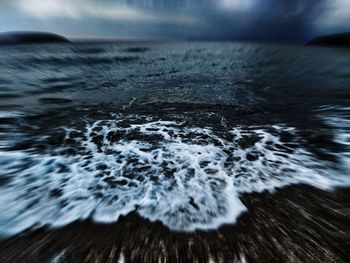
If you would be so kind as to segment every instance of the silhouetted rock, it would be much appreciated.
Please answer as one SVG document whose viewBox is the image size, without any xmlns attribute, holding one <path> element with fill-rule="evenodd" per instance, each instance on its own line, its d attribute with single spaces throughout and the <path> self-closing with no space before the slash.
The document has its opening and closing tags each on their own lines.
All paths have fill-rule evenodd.
<svg viewBox="0 0 350 263">
<path fill-rule="evenodd" d="M 51 43 L 69 43 L 70 41 L 64 37 L 62 36 L 50 33 L 42 32 L 35 32 L 19 31 L 17 32 L 8 32 L 0 33 L 0 45 L 7 45 L 26 44 L 30 44 Z"/>
<path fill-rule="evenodd" d="M 349 47 L 350 49 L 350 33 L 339 33 L 341 34 L 336 34 L 318 37 L 310 41 L 307 45 L 320 46 L 332 46 L 345 47 Z"/>
</svg>

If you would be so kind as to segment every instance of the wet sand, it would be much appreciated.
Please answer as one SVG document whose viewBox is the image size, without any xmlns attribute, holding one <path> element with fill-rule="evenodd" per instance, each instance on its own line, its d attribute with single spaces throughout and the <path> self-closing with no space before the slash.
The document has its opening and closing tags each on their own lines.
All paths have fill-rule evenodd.
<svg viewBox="0 0 350 263">
<path fill-rule="evenodd" d="M 240 216 L 236 224 L 223 226 L 215 231 L 197 231 L 193 233 L 183 233 L 171 231 L 159 222 L 152 223 L 133 213 L 119 219 L 117 223 L 105 225 L 88 222 L 76 222 L 60 229 L 51 230 L 47 228 L 26 231 L 14 237 L 0 241 L 0 256 L 1 262 L 119 262 L 196 262 L 350 262 L 350 193 L 348 188 L 325 191 L 304 185 L 300 185 L 279 189 L 275 193 L 245 194 L 240 198 L 249 211 Z"/>
</svg>

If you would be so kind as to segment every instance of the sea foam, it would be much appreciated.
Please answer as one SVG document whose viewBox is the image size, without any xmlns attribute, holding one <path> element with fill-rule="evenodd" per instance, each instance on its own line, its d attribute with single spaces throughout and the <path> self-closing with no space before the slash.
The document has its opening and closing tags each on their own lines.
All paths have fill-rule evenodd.
<svg viewBox="0 0 350 263">
<path fill-rule="evenodd" d="M 116 115 L 111 119 L 87 123 L 83 128 L 66 127 L 64 141 L 74 145 L 77 151 L 72 153 L 66 143 L 49 152 L 40 153 L 26 150 L 0 151 L 0 167 L 3 172 L 2 177 L 8 180 L 0 189 L 0 208 L 2 212 L 0 218 L 0 234 L 7 235 L 17 233 L 29 227 L 47 224 L 54 227 L 89 218 L 95 221 L 108 223 L 117 221 L 118 217 L 133 211 L 152 221 L 160 221 L 172 230 L 185 231 L 214 229 L 223 224 L 232 224 L 246 208 L 240 199 L 240 195 L 253 192 L 270 191 L 287 185 L 305 183 L 324 189 L 343 184 L 347 180 L 328 165 L 302 146 L 302 140 L 297 129 L 283 125 L 265 126 L 243 126 L 233 127 L 223 130 L 206 127 L 194 127 L 178 121 L 161 121 L 145 116 L 128 116 Z"/>
</svg>

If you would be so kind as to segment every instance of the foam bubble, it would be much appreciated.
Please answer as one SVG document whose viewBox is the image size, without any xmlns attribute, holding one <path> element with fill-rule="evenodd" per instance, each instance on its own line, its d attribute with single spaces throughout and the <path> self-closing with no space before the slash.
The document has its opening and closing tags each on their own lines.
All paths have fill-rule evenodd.
<svg viewBox="0 0 350 263">
<path fill-rule="evenodd" d="M 91 218 L 98 222 L 115 222 L 120 216 L 135 210 L 142 216 L 152 221 L 158 220 L 171 229 L 182 231 L 192 231 L 196 229 L 214 229 L 225 223 L 234 223 L 236 219 L 246 208 L 238 197 L 243 193 L 267 191 L 290 184 L 305 183 L 322 188 L 328 188 L 344 183 L 344 179 L 329 169 L 327 164 L 321 162 L 310 152 L 301 146 L 301 140 L 296 129 L 281 125 L 271 126 L 241 126 L 224 131 L 211 128 L 192 127 L 176 121 L 154 121 L 148 117 L 116 116 L 115 119 L 90 123 L 83 128 L 65 128 L 65 144 L 49 152 L 42 153 L 25 151 L 0 152 L 0 166 L 4 176 L 10 179 L 0 190 L 0 209 L 5 212 L 0 217 L 0 233 L 12 234 L 34 225 L 48 224 L 52 226 L 61 226 L 77 220 Z M 71 152 L 72 147 L 79 151 Z"/>
</svg>

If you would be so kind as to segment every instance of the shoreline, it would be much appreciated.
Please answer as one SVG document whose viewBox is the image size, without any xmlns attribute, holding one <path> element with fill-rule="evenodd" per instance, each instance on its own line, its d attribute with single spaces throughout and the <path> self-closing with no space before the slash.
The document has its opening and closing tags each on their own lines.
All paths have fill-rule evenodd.
<svg viewBox="0 0 350 263">
<path fill-rule="evenodd" d="M 192 233 L 173 232 L 159 222 L 151 222 L 134 212 L 122 217 L 115 224 L 99 224 L 87 221 L 73 223 L 58 229 L 49 229 L 44 227 L 36 230 L 29 230 L 4 240 L 0 241 L 0 256 L 1 262 L 116 262 L 120 261 L 131 262 L 186 262 L 190 261 L 205 262 L 321 262 L 350 262 L 350 213 L 349 204 L 350 197 L 349 188 L 341 188 L 330 191 L 326 191 L 305 185 L 293 185 L 277 190 L 273 193 L 268 192 L 247 194 L 242 195 L 241 200 L 249 210 L 239 217 L 236 224 L 221 226 L 218 230 L 206 231 L 196 231 Z"/>
</svg>

